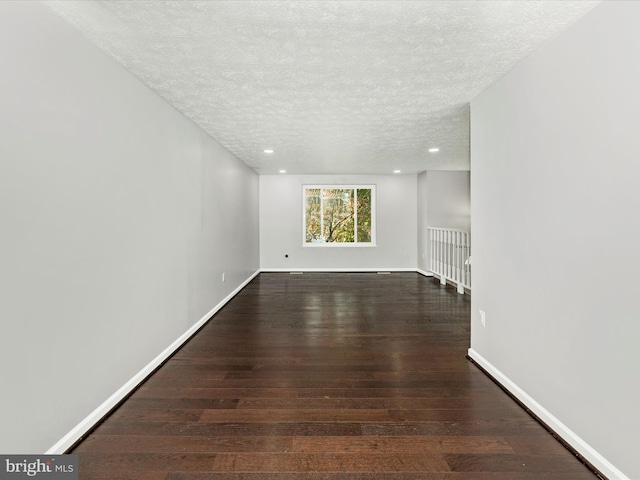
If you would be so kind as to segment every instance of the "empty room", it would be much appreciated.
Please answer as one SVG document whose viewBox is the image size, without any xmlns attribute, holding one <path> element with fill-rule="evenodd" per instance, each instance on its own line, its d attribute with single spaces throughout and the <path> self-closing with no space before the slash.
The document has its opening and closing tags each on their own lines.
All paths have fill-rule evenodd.
<svg viewBox="0 0 640 480">
<path fill-rule="evenodd" d="M 56 478 L 163 480 L 373 480 L 640 479 L 640 414 L 634 403 L 640 394 L 635 343 L 640 336 L 638 306 L 640 179 L 638 119 L 640 108 L 640 1 L 318 1 L 10 0 L 0 2 L 0 375 L 0 478 L 37 478 L 52 472 Z"/>
</svg>

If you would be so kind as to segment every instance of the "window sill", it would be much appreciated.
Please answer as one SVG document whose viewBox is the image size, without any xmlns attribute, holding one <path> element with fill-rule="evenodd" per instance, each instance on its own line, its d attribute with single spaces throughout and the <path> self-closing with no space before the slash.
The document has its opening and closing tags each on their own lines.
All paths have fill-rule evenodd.
<svg viewBox="0 0 640 480">
<path fill-rule="evenodd" d="M 374 243 L 348 243 L 326 242 L 315 242 L 309 243 L 305 242 L 302 247 L 319 248 L 336 248 L 340 247 L 353 248 L 369 248 L 378 246 Z"/>
</svg>

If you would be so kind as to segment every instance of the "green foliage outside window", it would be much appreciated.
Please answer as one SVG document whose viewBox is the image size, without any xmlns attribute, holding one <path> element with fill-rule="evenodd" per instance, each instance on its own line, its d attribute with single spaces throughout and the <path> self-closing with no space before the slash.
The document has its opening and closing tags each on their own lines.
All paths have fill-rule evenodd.
<svg viewBox="0 0 640 480">
<path fill-rule="evenodd" d="M 372 243 L 373 218 L 372 213 L 372 187 L 360 188 L 356 187 L 348 188 L 327 188 L 314 187 L 305 189 L 305 243 Z"/>
</svg>

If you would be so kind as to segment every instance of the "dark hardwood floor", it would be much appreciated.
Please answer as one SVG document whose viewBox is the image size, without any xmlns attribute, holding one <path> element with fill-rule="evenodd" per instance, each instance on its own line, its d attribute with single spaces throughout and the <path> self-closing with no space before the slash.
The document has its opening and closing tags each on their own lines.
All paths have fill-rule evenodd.
<svg viewBox="0 0 640 480">
<path fill-rule="evenodd" d="M 257 277 L 119 408 L 72 452 L 79 455 L 80 479 L 249 480 L 427 479 L 440 480 L 556 479 L 561 480 L 596 479 L 594 475 L 464 356 L 469 345 L 470 297 L 415 273 L 369 274 L 306 273 L 302 275 L 264 273 Z"/>
</svg>

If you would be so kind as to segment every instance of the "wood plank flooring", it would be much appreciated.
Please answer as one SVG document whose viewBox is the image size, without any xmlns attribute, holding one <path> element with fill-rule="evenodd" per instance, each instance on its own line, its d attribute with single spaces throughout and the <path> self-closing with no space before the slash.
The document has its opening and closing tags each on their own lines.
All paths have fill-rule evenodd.
<svg viewBox="0 0 640 480">
<path fill-rule="evenodd" d="M 596 477 L 465 357 L 469 342 L 470 297 L 415 273 L 306 274 L 263 273 L 257 277 L 119 408 L 72 452 L 79 455 L 80 479 L 191 480 L 402 480 L 504 480 L 509 479 L 592 480 Z"/>
</svg>

